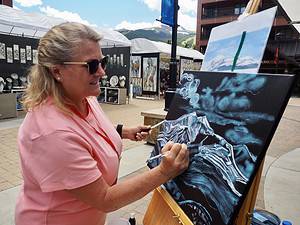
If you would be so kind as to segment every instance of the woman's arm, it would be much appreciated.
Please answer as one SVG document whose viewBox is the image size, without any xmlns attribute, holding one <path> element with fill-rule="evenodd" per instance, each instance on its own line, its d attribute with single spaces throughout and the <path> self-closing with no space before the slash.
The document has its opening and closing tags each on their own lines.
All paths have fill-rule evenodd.
<svg viewBox="0 0 300 225">
<path fill-rule="evenodd" d="M 149 171 L 126 180 L 113 186 L 109 186 L 102 177 L 92 183 L 85 186 L 67 191 L 72 194 L 78 199 L 104 212 L 111 212 L 131 203 L 141 198 L 153 190 L 160 185 L 183 172 L 188 167 L 189 157 L 186 145 L 182 144 L 175 144 L 170 142 L 163 148 L 162 152 L 168 152 L 162 160 L 160 165 Z"/>
</svg>

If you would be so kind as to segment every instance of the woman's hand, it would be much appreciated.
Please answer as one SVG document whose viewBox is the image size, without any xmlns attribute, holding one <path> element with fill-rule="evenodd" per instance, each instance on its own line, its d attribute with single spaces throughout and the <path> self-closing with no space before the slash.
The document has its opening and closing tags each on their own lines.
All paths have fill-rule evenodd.
<svg viewBox="0 0 300 225">
<path fill-rule="evenodd" d="M 122 132 L 122 138 L 127 139 L 129 139 L 133 141 L 139 141 L 144 140 L 149 136 L 150 130 L 150 126 L 146 126 L 142 125 L 137 127 L 129 128 L 123 127 Z"/>
<path fill-rule="evenodd" d="M 182 144 L 170 142 L 168 142 L 162 149 L 161 151 L 163 155 L 162 161 L 159 165 L 160 170 L 161 174 L 167 177 L 167 179 L 171 179 L 179 175 L 185 170 L 188 168 L 189 162 L 189 153 L 187 149 L 187 145 L 186 144 Z"/>
</svg>

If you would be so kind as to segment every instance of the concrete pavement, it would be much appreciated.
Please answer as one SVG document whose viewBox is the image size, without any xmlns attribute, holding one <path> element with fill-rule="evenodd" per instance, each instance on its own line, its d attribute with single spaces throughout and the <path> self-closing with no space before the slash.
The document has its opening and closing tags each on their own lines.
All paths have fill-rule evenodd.
<svg viewBox="0 0 300 225">
<path fill-rule="evenodd" d="M 300 98 L 292 98 L 282 118 L 267 152 L 264 167 L 257 198 L 256 207 L 268 210 L 275 213 L 282 219 L 290 219 L 295 224 L 300 224 L 299 208 L 300 194 L 300 125 Z M 20 175 L 16 139 L 17 131 L 22 119 L 17 119 L 6 121 L 0 121 L 0 140 L 1 144 L 0 151 L 0 225 L 10 225 L 14 224 L 13 220 L 14 206 L 17 193 L 22 179 Z M 129 126 L 135 126 L 143 123 L 143 119 L 140 115 L 141 111 L 158 108 L 163 108 L 165 102 L 161 101 L 140 100 L 134 99 L 130 104 L 124 105 L 109 105 L 103 104 L 102 107 L 113 123 L 122 123 Z M 122 157 L 119 176 L 122 183 L 122 180 L 140 173 L 146 170 L 145 161 L 153 147 L 141 143 L 126 141 L 124 143 L 125 151 Z M 132 211 L 136 214 L 138 224 L 142 224 L 142 219 L 151 198 L 151 193 L 144 198 L 117 211 L 109 215 L 109 219 L 116 217 L 128 217 Z"/>
</svg>

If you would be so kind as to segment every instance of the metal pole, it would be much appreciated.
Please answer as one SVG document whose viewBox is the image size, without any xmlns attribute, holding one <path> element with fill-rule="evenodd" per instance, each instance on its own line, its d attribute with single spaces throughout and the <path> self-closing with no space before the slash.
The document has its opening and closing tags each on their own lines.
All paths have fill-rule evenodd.
<svg viewBox="0 0 300 225">
<path fill-rule="evenodd" d="M 178 15 L 178 11 L 179 7 L 178 4 L 178 0 L 174 0 L 174 22 L 172 28 L 172 43 L 170 64 L 169 69 L 170 67 L 170 72 L 168 82 L 168 88 L 165 93 L 165 106 L 164 110 L 167 111 L 168 111 L 172 100 L 175 94 L 176 89 L 177 71 L 176 49 L 177 47 L 177 31 L 178 23 L 177 25 Z"/>
</svg>

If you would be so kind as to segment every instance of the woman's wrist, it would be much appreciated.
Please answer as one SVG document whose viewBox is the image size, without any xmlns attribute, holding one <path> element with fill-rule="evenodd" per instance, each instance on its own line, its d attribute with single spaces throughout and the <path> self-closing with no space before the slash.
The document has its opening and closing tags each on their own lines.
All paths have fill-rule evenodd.
<svg viewBox="0 0 300 225">
<path fill-rule="evenodd" d="M 122 124 L 118 124 L 116 128 L 116 130 L 120 136 L 122 139 L 123 137 L 123 125 Z"/>
<path fill-rule="evenodd" d="M 122 132 L 122 138 L 125 139 L 129 139 L 130 133 L 130 129 L 129 129 L 125 127 L 123 127 Z"/>
</svg>

